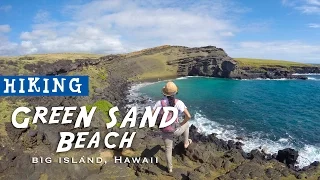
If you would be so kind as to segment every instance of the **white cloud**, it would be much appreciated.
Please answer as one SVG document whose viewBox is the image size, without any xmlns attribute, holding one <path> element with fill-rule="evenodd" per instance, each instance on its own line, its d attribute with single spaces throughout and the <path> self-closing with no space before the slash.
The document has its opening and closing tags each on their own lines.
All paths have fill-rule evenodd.
<svg viewBox="0 0 320 180">
<path fill-rule="evenodd" d="M 16 51 L 18 47 L 18 44 L 16 43 L 11 42 L 7 39 L 8 38 L 0 34 L 0 55 L 12 55 L 16 54 L 17 51 Z"/>
<path fill-rule="evenodd" d="M 311 5 L 315 5 L 320 6 L 320 0 L 307 0 L 307 3 Z"/>
<path fill-rule="evenodd" d="M 313 28 L 320 28 L 320 24 L 313 23 L 309 23 L 308 26 L 308 27 Z"/>
<path fill-rule="evenodd" d="M 14 43 L 9 41 L 7 36 L 5 36 L 6 34 L 7 33 L 11 31 L 11 29 L 9 25 L 5 24 L 6 25 L 0 25 L 0 55 L 12 55 L 17 53 L 16 48 L 17 50 L 18 46 L 17 43 Z"/>
<path fill-rule="evenodd" d="M 50 16 L 50 13 L 47 11 L 43 10 L 39 10 L 36 14 L 33 20 L 38 23 L 44 22 L 49 20 Z"/>
<path fill-rule="evenodd" d="M 282 4 L 285 6 L 292 7 L 297 10 L 305 14 L 320 14 L 320 0 L 282 0 Z"/>
<path fill-rule="evenodd" d="M 282 5 L 287 6 L 294 6 L 296 4 L 296 0 L 281 0 L 282 4 Z"/>
<path fill-rule="evenodd" d="M 221 32 L 220 34 L 221 36 L 230 37 L 234 36 L 234 33 L 229 31 L 227 32 Z"/>
<path fill-rule="evenodd" d="M 315 6 L 306 5 L 297 7 L 295 8 L 299 10 L 303 13 L 308 14 L 320 14 L 320 7 L 316 6 Z"/>
<path fill-rule="evenodd" d="M 62 52 L 88 52 L 95 53 L 93 52 L 108 53 L 123 52 L 124 50 L 121 42 L 118 37 L 110 36 L 106 35 L 102 30 L 88 26 L 86 27 L 82 26 L 67 32 L 57 32 L 50 30 L 36 29 L 31 32 L 23 32 L 21 35 L 22 43 L 21 41 L 22 52 L 27 54 L 34 53 L 39 53 Z"/>
<path fill-rule="evenodd" d="M 11 31 L 11 29 L 9 25 L 0 25 L 0 33 L 7 33 Z"/>
<path fill-rule="evenodd" d="M 29 40 L 40 39 L 44 39 L 48 40 L 49 39 L 53 39 L 57 38 L 57 35 L 55 31 L 42 29 L 36 29 L 30 32 L 22 32 L 20 36 L 21 39 L 24 40 Z"/>
<path fill-rule="evenodd" d="M 144 48 L 166 44 L 192 46 L 200 46 L 209 45 L 224 46 L 226 38 L 234 36 L 235 32 L 239 31 L 231 19 L 226 18 L 236 14 L 245 12 L 247 8 L 233 8 L 238 5 L 224 1 L 186 1 L 183 5 L 179 2 L 170 0 L 161 1 L 161 2 L 153 0 L 143 1 L 139 0 L 133 1 L 120 1 L 106 0 L 104 1 L 94 1 L 81 5 L 66 6 L 62 11 L 65 16 L 69 17 L 69 20 L 63 22 L 52 19 L 49 12 L 41 10 L 35 15 L 32 30 L 23 32 L 20 35 L 22 42 L 19 43 L 19 54 L 30 53 L 67 52 L 115 53 L 132 51 Z"/>
<path fill-rule="evenodd" d="M 247 41 L 235 44 L 226 49 L 232 57 L 262 58 L 269 59 L 279 59 L 295 61 L 301 62 L 320 63 L 320 44 L 316 45 L 308 44 L 298 41 L 269 41 L 265 42 L 255 41 Z"/>
<path fill-rule="evenodd" d="M 0 6 L 0 11 L 7 12 L 11 10 L 12 8 L 12 6 L 10 5 L 2 5 L 4 6 Z"/>
</svg>

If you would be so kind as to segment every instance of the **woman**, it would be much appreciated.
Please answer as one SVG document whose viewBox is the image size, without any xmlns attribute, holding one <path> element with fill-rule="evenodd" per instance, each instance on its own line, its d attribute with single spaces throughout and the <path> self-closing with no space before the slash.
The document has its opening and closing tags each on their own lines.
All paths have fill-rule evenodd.
<svg viewBox="0 0 320 180">
<path fill-rule="evenodd" d="M 179 112 L 179 117 L 181 117 L 184 113 L 184 120 L 181 122 L 179 122 L 180 126 L 173 132 L 171 133 L 163 132 L 162 136 L 164 141 L 167 164 L 168 170 L 170 172 L 172 172 L 172 158 L 173 140 L 174 136 L 179 136 L 183 134 L 184 136 L 184 147 L 187 148 L 192 143 L 192 139 L 188 139 L 189 135 L 189 123 L 188 121 L 190 120 L 191 116 L 187 108 L 184 103 L 180 100 L 176 99 L 175 96 L 177 94 L 178 90 L 177 86 L 172 82 L 170 81 L 163 87 L 162 92 L 164 96 L 165 96 L 163 100 L 159 100 L 155 105 L 153 108 L 153 112 L 159 107 L 163 107 L 163 103 L 167 106 L 169 106 L 177 108 Z"/>
</svg>

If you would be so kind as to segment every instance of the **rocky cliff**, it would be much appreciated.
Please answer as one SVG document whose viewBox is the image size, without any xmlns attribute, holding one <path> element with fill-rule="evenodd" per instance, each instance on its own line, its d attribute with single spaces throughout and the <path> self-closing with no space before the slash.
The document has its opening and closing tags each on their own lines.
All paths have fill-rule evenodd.
<svg viewBox="0 0 320 180">
<path fill-rule="evenodd" d="M 193 48 L 184 48 L 179 50 L 184 54 L 194 54 L 190 56 L 180 58 L 178 57 L 173 60 L 167 61 L 167 64 L 173 66 L 177 66 L 177 76 L 199 76 L 218 77 L 223 78 L 246 79 L 253 79 L 258 78 L 267 79 L 278 79 L 282 78 L 293 79 L 306 79 L 306 77 L 302 75 L 293 75 L 296 73 L 306 74 L 307 73 L 320 73 L 320 67 L 318 66 L 309 65 L 301 64 L 301 66 L 297 65 L 281 66 L 283 65 L 262 65 L 258 67 L 254 66 L 244 66 L 239 63 L 235 60 L 227 55 L 227 54 L 223 49 L 212 46 L 205 46 L 207 47 Z"/>
<path fill-rule="evenodd" d="M 312 67 L 292 67 L 294 73 L 299 73 L 303 74 L 312 73 L 320 74 L 320 68 L 319 64 L 317 67 L 316 65 Z"/>
<path fill-rule="evenodd" d="M 189 54 L 194 52 L 202 54 L 197 56 L 182 58 L 167 62 L 168 65 L 178 65 L 177 76 L 204 76 L 217 77 L 228 78 L 232 77 L 232 73 L 236 68 L 236 62 L 225 53 L 223 49 L 212 46 L 206 46 L 208 47 L 194 48 L 188 48 L 184 49 L 183 53 Z"/>
<path fill-rule="evenodd" d="M 108 63 L 109 69 L 120 76 L 130 77 L 129 81 L 148 81 L 180 77 L 183 76 L 203 76 L 242 79 L 265 78 L 273 79 L 282 78 L 295 79 L 293 78 L 304 79 L 307 77 L 292 75 L 295 73 L 320 73 L 320 67 L 313 65 L 302 66 L 294 65 L 290 66 L 274 65 L 273 66 L 265 65 L 257 66 L 243 65 L 236 60 L 228 56 L 226 52 L 222 49 L 214 46 L 208 46 L 196 48 L 190 48 L 182 46 L 170 46 L 166 45 L 126 54 L 103 56 L 99 58 L 69 60 L 65 59 L 57 60 L 53 62 L 40 61 L 32 60 L 35 58 L 31 56 L 27 60 L 19 58 L 19 61 L 11 60 L 0 60 L 0 74 L 27 74 L 32 73 L 36 74 L 51 75 L 66 74 L 72 71 L 80 70 L 84 67 L 93 66 L 104 66 Z M 117 71 L 121 68 L 121 72 Z M 21 66 L 23 67 L 21 71 Z"/>
</svg>

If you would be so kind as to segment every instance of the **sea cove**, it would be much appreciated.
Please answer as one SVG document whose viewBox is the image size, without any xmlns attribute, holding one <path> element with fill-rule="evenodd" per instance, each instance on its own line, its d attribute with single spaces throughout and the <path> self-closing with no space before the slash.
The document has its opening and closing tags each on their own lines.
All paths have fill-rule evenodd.
<svg viewBox="0 0 320 180">
<path fill-rule="evenodd" d="M 320 76 L 316 75 L 310 75 L 309 80 L 288 80 L 284 79 L 274 80 L 235 80 L 214 78 L 196 77 L 183 78 L 175 80 L 180 89 L 177 98 L 182 99 L 192 113 L 193 117 L 192 123 L 201 131 L 207 134 L 216 133 L 217 137 L 227 140 L 231 139 L 236 140 L 238 139 L 245 144 L 243 148 L 247 151 L 258 148 L 262 148 L 271 153 L 277 152 L 277 150 L 289 147 L 299 150 L 300 156 L 298 160 L 300 166 L 308 165 L 311 162 L 320 160 L 320 140 L 318 134 L 320 130 Z M 163 86 L 164 82 L 160 82 L 142 86 L 136 91 L 140 95 L 144 95 L 150 98 L 151 104 L 162 96 L 159 90 Z"/>
</svg>

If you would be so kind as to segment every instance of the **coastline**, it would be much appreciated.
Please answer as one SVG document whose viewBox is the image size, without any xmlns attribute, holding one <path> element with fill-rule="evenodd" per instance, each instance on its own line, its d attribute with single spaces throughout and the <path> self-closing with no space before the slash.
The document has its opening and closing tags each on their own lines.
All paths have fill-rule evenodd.
<svg viewBox="0 0 320 180">
<path fill-rule="evenodd" d="M 2 148 L 0 148 L 0 176 L 21 179 L 28 177 L 39 179 L 43 174 L 49 178 L 54 177 L 64 179 L 72 177 L 76 179 L 101 179 L 108 177 L 115 179 L 119 177 L 149 179 L 167 179 L 171 177 L 178 179 L 184 178 L 193 179 L 278 179 L 284 177 L 295 179 L 306 174 L 310 177 L 320 176 L 320 167 L 316 163 L 302 169 L 296 168 L 290 163 L 279 162 L 276 155 L 267 154 L 260 150 L 255 150 L 248 152 L 243 151 L 241 142 L 236 141 L 219 139 L 215 134 L 201 134 L 194 125 L 190 127 L 191 137 L 194 141 L 193 145 L 186 150 L 179 145 L 180 139 L 175 139 L 174 154 L 174 174 L 167 174 L 165 166 L 165 155 L 163 151 L 162 140 L 156 128 L 131 128 L 130 132 L 137 131 L 132 147 L 128 149 L 109 150 L 104 148 L 76 151 L 71 151 L 68 155 L 76 157 L 92 155 L 99 156 L 132 156 L 159 157 L 159 164 L 123 164 L 119 166 L 111 164 L 90 167 L 86 166 L 59 166 L 55 161 L 50 165 L 29 165 L 29 156 L 52 156 L 59 139 L 59 132 L 72 130 L 72 127 L 63 125 L 55 126 L 40 125 L 21 130 L 13 128 L 10 121 L 3 122 L 2 131 L 6 139 L 2 141 Z M 204 74 L 201 77 L 230 79 L 239 80 L 228 76 L 234 71 L 235 65 L 227 55 L 212 56 L 208 52 L 219 50 L 212 47 L 203 48 L 180 48 L 172 58 L 162 64 L 153 64 L 154 61 L 146 62 L 148 58 L 141 54 L 137 60 L 115 55 L 111 55 L 95 59 L 59 60 L 52 62 L 31 62 L 25 66 L 19 61 L 11 61 L 5 66 L 8 71 L 3 72 L 4 75 L 10 75 L 14 72 L 25 74 L 52 75 L 73 75 L 78 74 L 90 76 L 90 97 L 43 97 L 7 98 L 2 110 L 4 117 L 9 117 L 12 109 L 11 104 L 18 106 L 20 101 L 26 106 L 32 106 L 40 104 L 47 107 L 58 106 L 76 106 L 91 105 L 95 103 L 100 103 L 107 106 L 118 106 L 122 116 L 126 112 L 128 104 L 135 103 L 144 106 L 150 99 L 139 99 L 131 100 L 126 98 L 130 95 L 130 87 L 138 83 L 131 79 L 140 76 L 145 77 L 141 82 L 150 83 L 172 79 L 184 79 L 192 71 L 192 75 Z M 98 131 L 105 132 L 105 118 L 102 113 L 97 113 L 88 131 L 93 132 Z M 156 66 L 161 73 L 167 71 L 178 75 L 159 78 L 147 78 L 144 73 L 150 74 Z M 216 71 L 204 73 L 202 62 L 207 62 L 212 66 L 216 67 Z M 187 57 L 190 52 L 199 51 L 208 55 L 197 54 L 193 57 Z M 179 67 L 177 72 L 167 69 L 170 65 Z M 112 131 L 122 133 L 121 129 L 114 127 Z M 107 112 L 109 108 L 99 107 L 101 111 Z M 284 151 L 294 155 L 295 151 L 288 150 Z M 281 156 L 287 160 L 289 154 Z M 216 61 L 217 65 L 211 64 L 211 61 Z M 195 67 L 193 71 L 187 67 Z M 55 157 L 61 154 L 54 154 Z M 138 119 L 142 117 L 138 114 Z M 156 51 L 151 53 L 160 53 Z"/>
<path fill-rule="evenodd" d="M 296 147 L 289 145 L 282 145 L 288 140 L 284 138 L 280 138 L 277 143 L 277 141 L 268 140 L 268 141 L 257 138 L 240 137 L 236 133 L 232 132 L 232 138 L 229 133 L 229 137 L 222 135 L 216 134 L 216 137 L 226 142 L 226 143 L 231 140 L 236 143 L 240 143 L 242 144 L 241 148 L 245 153 L 249 153 L 257 150 L 261 152 L 263 151 L 266 155 L 276 156 L 277 152 L 286 148 L 290 148 L 295 149 Z M 174 80 L 185 79 L 195 77 L 201 77 L 203 76 L 186 76 L 184 77 L 179 77 L 175 79 L 168 79 L 157 81 L 152 81 L 140 82 L 132 84 L 128 91 L 132 93 L 134 91 L 133 97 L 128 98 L 131 100 L 136 98 L 140 99 L 136 102 L 145 102 L 141 104 L 134 104 L 140 106 L 138 105 L 146 106 L 146 101 L 150 101 L 150 97 L 140 97 L 138 92 L 140 88 L 152 84 L 168 80 Z M 301 153 L 298 159 L 298 162 L 294 168 L 295 170 L 299 171 L 308 168 L 313 162 L 308 159 L 308 154 L 303 155 Z M 210 133 L 205 131 L 201 130 L 201 126 L 197 121 L 191 124 L 198 128 L 198 132 L 206 136 L 210 135 Z M 277 79 L 265 79 L 260 78 L 256 79 L 240 79 L 243 80 L 298 80 L 300 79 L 283 79 L 285 78 Z M 302 150 L 307 151 L 311 148 L 317 148 L 306 144 Z M 208 122 L 205 123 L 212 123 L 216 124 L 220 128 L 224 128 L 220 124 L 210 120 L 206 119 Z M 200 114 L 196 113 L 197 118 L 203 118 Z M 215 77 L 203 77 L 205 78 L 217 78 Z M 240 80 L 238 79 L 234 79 L 226 78 L 232 80 Z M 237 131 L 236 127 L 235 129 L 231 131 Z M 302 75 L 310 75 L 308 74 L 299 74 Z M 225 131 L 226 129 L 222 130 Z"/>
</svg>

